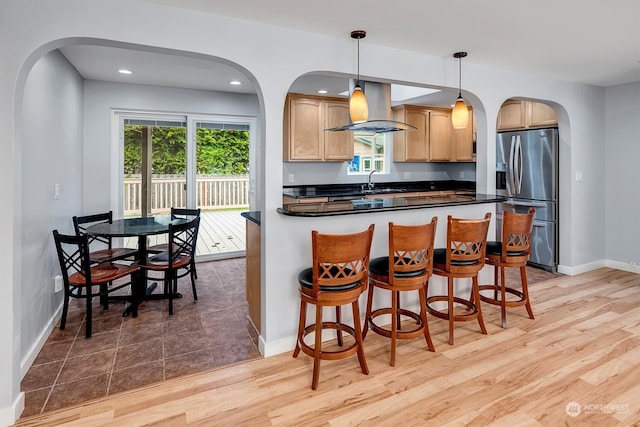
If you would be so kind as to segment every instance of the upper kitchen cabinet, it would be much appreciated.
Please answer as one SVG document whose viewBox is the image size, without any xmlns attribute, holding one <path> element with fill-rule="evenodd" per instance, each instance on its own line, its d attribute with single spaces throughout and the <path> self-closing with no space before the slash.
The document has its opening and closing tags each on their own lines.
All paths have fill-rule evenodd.
<svg viewBox="0 0 640 427">
<path fill-rule="evenodd" d="M 286 101 L 284 120 L 284 161 L 307 161 L 311 162 L 324 161 L 352 161 L 354 144 L 353 145 L 352 132 L 347 131 L 333 132 L 324 129 L 347 124 L 349 119 L 348 102 L 340 98 L 315 97 L 307 95 L 289 94 Z"/>
<path fill-rule="evenodd" d="M 534 101 L 522 100 L 515 100 L 509 99 L 503 104 L 498 114 L 497 127 L 499 131 L 507 130 L 524 129 L 555 126 L 557 125 L 557 119 L 555 113 L 551 107 L 544 103 Z"/>
<path fill-rule="evenodd" d="M 451 161 L 467 162 L 471 162 L 475 161 L 475 154 L 474 145 L 476 138 L 476 120 L 472 108 L 469 106 L 469 125 L 463 129 L 452 129 Z"/>
<path fill-rule="evenodd" d="M 395 162 L 437 162 L 460 161 L 474 161 L 473 150 L 473 136 L 472 119 L 467 129 L 457 130 L 452 127 L 449 109 L 412 105 L 402 105 L 392 108 L 394 120 L 401 121 L 414 126 L 416 130 L 404 132 L 396 132 L 393 136 L 393 153 Z M 474 114 L 470 109 L 471 118 Z"/>
</svg>

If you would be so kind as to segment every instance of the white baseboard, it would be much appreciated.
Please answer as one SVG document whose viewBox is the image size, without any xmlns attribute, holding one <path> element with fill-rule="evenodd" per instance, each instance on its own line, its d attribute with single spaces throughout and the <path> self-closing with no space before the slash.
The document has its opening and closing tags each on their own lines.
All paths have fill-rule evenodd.
<svg viewBox="0 0 640 427">
<path fill-rule="evenodd" d="M 62 302 L 36 340 L 22 360 L 20 365 L 21 373 L 21 380 L 25 376 L 43 347 L 57 322 L 61 318 L 62 310 Z"/>
<path fill-rule="evenodd" d="M 640 266 L 636 265 L 631 265 L 627 263 L 618 261 L 609 260 L 605 260 L 605 266 L 608 267 L 616 269 L 633 273 L 640 274 Z"/>
<path fill-rule="evenodd" d="M 561 265 L 559 265 L 557 269 L 558 273 L 567 275 L 572 276 L 594 270 L 605 267 L 607 266 L 605 260 L 600 260 L 572 267 Z"/>
<path fill-rule="evenodd" d="M 24 410 L 25 396 L 25 392 L 20 392 L 11 406 L 4 408 L 0 408 L 0 426 L 10 426 L 14 424 L 18 419 Z"/>
</svg>

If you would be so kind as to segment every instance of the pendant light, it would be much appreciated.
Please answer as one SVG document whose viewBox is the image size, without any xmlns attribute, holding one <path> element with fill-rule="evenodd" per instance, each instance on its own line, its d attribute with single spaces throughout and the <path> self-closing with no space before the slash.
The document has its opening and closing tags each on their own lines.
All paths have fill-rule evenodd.
<svg viewBox="0 0 640 427">
<path fill-rule="evenodd" d="M 451 117 L 452 124 L 454 129 L 463 129 L 468 126 L 469 118 L 469 112 L 467 107 L 461 94 L 461 59 L 467 56 L 467 52 L 457 52 L 452 55 L 459 60 L 459 94 L 456 102 L 452 110 Z"/>
<path fill-rule="evenodd" d="M 351 32 L 351 38 L 358 40 L 357 73 L 357 78 L 355 86 L 351 94 L 349 105 L 349 112 L 352 123 L 357 123 L 366 122 L 368 119 L 368 103 L 360 85 L 359 70 L 359 45 L 360 39 L 366 37 L 366 32 L 363 30 L 355 30 Z"/>
</svg>

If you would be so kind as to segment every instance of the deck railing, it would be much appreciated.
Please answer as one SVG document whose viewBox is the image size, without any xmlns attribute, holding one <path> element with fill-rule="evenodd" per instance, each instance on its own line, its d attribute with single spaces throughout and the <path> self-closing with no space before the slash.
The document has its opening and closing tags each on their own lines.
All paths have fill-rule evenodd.
<svg viewBox="0 0 640 427">
<path fill-rule="evenodd" d="M 231 208 L 241 208 L 248 207 L 249 180 L 247 175 L 196 175 L 197 206 L 204 210 Z M 169 212 L 172 206 L 186 206 L 186 180 L 185 176 L 163 175 L 153 175 L 151 187 L 151 207 L 152 213 L 164 213 Z M 124 214 L 128 215 L 141 213 L 142 183 L 140 175 L 136 175 L 124 178 Z"/>
</svg>

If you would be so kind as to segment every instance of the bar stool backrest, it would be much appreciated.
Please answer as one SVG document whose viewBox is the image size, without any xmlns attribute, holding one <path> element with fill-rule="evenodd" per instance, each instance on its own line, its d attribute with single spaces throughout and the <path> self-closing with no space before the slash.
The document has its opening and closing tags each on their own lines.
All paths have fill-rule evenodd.
<svg viewBox="0 0 640 427">
<path fill-rule="evenodd" d="M 420 272 L 419 276 L 431 276 L 433 268 L 433 255 L 437 217 L 433 217 L 430 223 L 419 225 L 399 225 L 389 222 L 389 281 L 392 283 L 399 279 L 406 278 L 416 278 L 412 273 Z"/>
<path fill-rule="evenodd" d="M 457 273 L 470 274 L 481 270 L 485 265 L 486 245 L 487 235 L 491 217 L 491 213 L 487 213 L 483 219 L 464 219 L 454 218 L 450 215 L 448 216 L 446 262 L 446 271 Z"/>
<path fill-rule="evenodd" d="M 328 289 L 330 286 L 334 288 L 347 285 L 348 290 L 352 284 L 358 282 L 365 287 L 367 283 L 371 244 L 373 235 L 374 225 L 370 225 L 367 230 L 352 234 L 320 234 L 317 230 L 312 231 L 313 273 L 313 295 L 321 294 L 321 288 Z"/>
<path fill-rule="evenodd" d="M 502 250 L 501 261 L 507 263 L 522 263 L 528 260 L 530 252 L 531 236 L 533 225 L 535 212 L 535 208 L 530 208 L 528 213 L 514 213 L 507 211 L 503 211 L 502 246 Z"/>
</svg>

